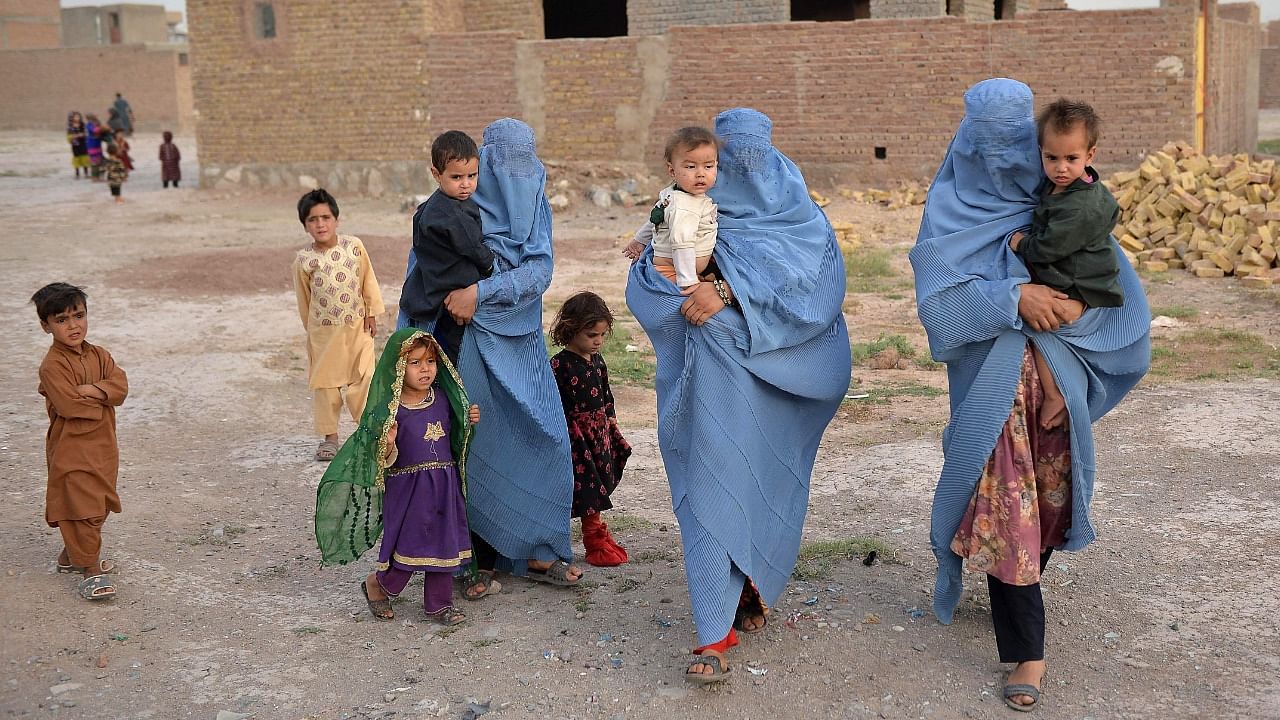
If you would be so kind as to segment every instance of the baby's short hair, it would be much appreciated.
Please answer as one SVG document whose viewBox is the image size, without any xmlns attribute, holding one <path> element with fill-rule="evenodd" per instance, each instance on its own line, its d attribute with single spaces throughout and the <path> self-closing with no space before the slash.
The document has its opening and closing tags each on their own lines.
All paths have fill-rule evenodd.
<svg viewBox="0 0 1280 720">
<path fill-rule="evenodd" d="M 478 148 L 474 140 L 464 132 L 456 130 L 450 130 L 441 134 L 434 139 L 431 148 L 432 165 L 439 172 L 444 172 L 448 163 L 455 160 L 464 162 L 474 158 L 478 158 Z"/>
<path fill-rule="evenodd" d="M 105 148 L 105 151 L 108 156 L 114 157 L 117 155 L 118 149 L 117 145 L 113 143 L 108 143 Z"/>
<path fill-rule="evenodd" d="M 1043 144 L 1046 129 L 1051 129 L 1054 133 L 1063 134 L 1070 132 L 1077 123 L 1083 123 L 1088 147 L 1093 149 L 1099 141 L 1101 121 L 1094 109 L 1087 103 L 1061 98 L 1042 109 L 1037 118 L 1038 141 Z"/>
<path fill-rule="evenodd" d="M 612 329 L 614 318 L 605 301 L 596 293 L 588 291 L 580 291 L 567 299 L 552 322 L 551 336 L 554 345 L 565 346 L 581 331 L 603 320 Z"/>
<path fill-rule="evenodd" d="M 670 163 L 675 153 L 681 150 L 692 150 L 708 144 L 713 145 L 718 152 L 722 144 L 721 140 L 709 129 L 699 126 L 690 126 L 681 128 L 671 135 L 666 144 L 664 152 L 664 159 Z"/>
<path fill-rule="evenodd" d="M 80 306 L 87 308 L 87 297 L 82 288 L 63 282 L 55 282 L 42 287 L 32 296 L 31 301 L 35 306 L 40 320 L 43 322 L 56 315 Z"/>
<path fill-rule="evenodd" d="M 335 198 L 322 187 L 308 192 L 301 197 L 297 205 L 299 221 L 305 226 L 307 218 L 314 207 L 323 204 L 328 205 L 335 219 L 339 218 L 339 208 Z"/>
</svg>

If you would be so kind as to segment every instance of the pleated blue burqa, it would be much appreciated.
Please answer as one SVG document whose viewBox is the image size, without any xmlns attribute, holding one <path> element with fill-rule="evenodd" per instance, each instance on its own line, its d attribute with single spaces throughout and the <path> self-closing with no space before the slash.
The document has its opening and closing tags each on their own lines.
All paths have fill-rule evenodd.
<svg viewBox="0 0 1280 720">
<path fill-rule="evenodd" d="M 932 357 L 947 364 L 951 417 L 943 435 L 944 463 L 932 506 L 930 544 L 938 563 L 933 607 L 939 621 L 949 625 L 962 594 L 961 558 L 949 549 L 982 471 L 1011 412 L 1026 343 L 1031 341 L 1045 358 L 1064 397 L 1070 414 L 1072 517 L 1063 550 L 1081 550 L 1097 537 L 1089 512 L 1095 474 L 1092 423 L 1114 407 L 1149 369 L 1149 310 L 1140 281 L 1128 262 L 1120 262 L 1120 280 L 1126 300 L 1121 308 L 1088 308 L 1080 319 L 1051 332 L 1037 332 L 1024 325 L 1018 311 L 1021 285 L 1031 282 L 1027 269 L 1007 245 L 1011 233 L 1029 226 L 1042 176 L 1031 89 L 1016 80 L 992 79 L 978 83 L 965 93 L 965 115 L 930 188 L 918 238 L 909 256 L 915 273 L 918 314 L 928 336 Z"/>
<path fill-rule="evenodd" d="M 478 282 L 478 306 L 463 338 L 457 365 L 471 400 L 482 408 L 483 417 L 471 445 L 468 470 L 468 514 L 471 528 L 508 559 L 572 560 L 569 529 L 573 476 L 567 426 L 555 380 L 549 365 L 542 329 L 542 296 L 551 282 L 553 265 L 551 210 L 545 196 L 546 170 L 536 155 L 533 130 L 521 121 L 505 117 L 484 130 L 477 187 L 473 197 L 480 208 L 484 242 L 495 254 L 494 275 Z"/>
<path fill-rule="evenodd" d="M 797 166 L 771 146 L 771 121 L 758 111 L 739 108 L 719 114 L 715 131 L 726 142 L 719 156 L 719 177 L 711 193 L 719 208 L 719 232 L 715 260 L 743 308 L 721 310 L 700 327 L 689 324 L 679 312 L 684 299 L 675 285 L 655 270 L 650 249 L 631 267 L 626 294 L 628 305 L 652 341 L 657 357 L 658 439 L 681 532 L 692 612 L 702 645 L 721 641 L 730 630 L 745 577 L 753 579 L 767 605 L 777 602 L 795 565 L 808 503 L 810 476 L 821 436 L 841 402 L 850 378 L 850 348 L 841 308 L 845 289 L 844 262 L 829 222 L 810 197 Z"/>
</svg>

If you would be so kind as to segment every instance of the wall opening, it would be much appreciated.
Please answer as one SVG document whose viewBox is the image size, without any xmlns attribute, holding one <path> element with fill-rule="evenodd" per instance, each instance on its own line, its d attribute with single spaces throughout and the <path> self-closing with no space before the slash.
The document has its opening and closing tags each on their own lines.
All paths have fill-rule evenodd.
<svg viewBox="0 0 1280 720">
<path fill-rule="evenodd" d="M 277 37 L 277 27 L 273 4 L 269 2 L 258 2 L 254 4 L 253 15 L 253 27 L 255 36 L 259 39 L 273 39 Z"/>
<path fill-rule="evenodd" d="M 120 14 L 116 12 L 110 12 L 108 15 L 109 39 L 111 44 L 121 44 L 122 38 L 120 24 Z"/>
<path fill-rule="evenodd" d="M 187 66 L 189 63 L 189 57 L 188 53 L 178 53 L 178 64 L 181 66 Z"/>
<path fill-rule="evenodd" d="M 791 21 L 845 21 L 870 18 L 870 0 L 791 0 Z"/>
<path fill-rule="evenodd" d="M 875 159 L 882 160 L 887 159 L 887 148 L 883 146 L 874 146 L 874 155 Z"/>
<path fill-rule="evenodd" d="M 994 20 L 1011 19 L 1013 16 L 1013 4 L 1011 1 L 1008 13 L 1006 15 L 1005 4 L 1005 0 L 994 0 Z"/>
<path fill-rule="evenodd" d="M 626 36 L 628 32 L 626 0 L 543 0 L 544 30 L 546 39 Z"/>
</svg>

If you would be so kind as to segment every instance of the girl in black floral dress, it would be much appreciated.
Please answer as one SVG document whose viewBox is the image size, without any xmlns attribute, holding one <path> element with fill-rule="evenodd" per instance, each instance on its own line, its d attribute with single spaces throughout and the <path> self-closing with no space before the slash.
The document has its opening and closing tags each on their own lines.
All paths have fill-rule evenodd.
<svg viewBox="0 0 1280 720">
<path fill-rule="evenodd" d="M 567 418 L 575 475 L 572 516 L 581 518 L 586 562 L 596 566 L 616 566 L 628 561 L 627 553 L 612 537 L 599 513 L 612 507 L 609 496 L 620 480 L 631 449 L 618 428 L 606 365 L 599 351 L 612 327 L 613 317 L 604 301 L 594 293 L 583 291 L 572 296 L 564 303 L 553 324 L 551 336 L 554 343 L 565 348 L 550 360 Z"/>
</svg>

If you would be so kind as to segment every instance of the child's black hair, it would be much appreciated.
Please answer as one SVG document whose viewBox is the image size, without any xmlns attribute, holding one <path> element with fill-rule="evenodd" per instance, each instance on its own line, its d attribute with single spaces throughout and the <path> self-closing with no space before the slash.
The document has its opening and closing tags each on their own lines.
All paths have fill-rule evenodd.
<svg viewBox="0 0 1280 720">
<path fill-rule="evenodd" d="M 449 162 L 457 160 L 465 162 L 473 158 L 478 158 L 478 148 L 474 140 L 464 132 L 456 130 L 450 130 L 436 137 L 431 145 L 431 161 L 435 170 L 442 173 L 445 169 Z"/>
<path fill-rule="evenodd" d="M 560 346 L 566 346 L 577 334 L 601 321 L 606 322 L 611 333 L 614 319 L 605 301 L 598 295 L 589 291 L 581 291 L 567 299 L 557 314 L 552 324 L 551 337 L 554 344 Z"/>
<path fill-rule="evenodd" d="M 323 188 L 319 188 L 305 193 L 298 202 L 298 211 L 299 221 L 305 226 L 307 217 L 313 208 L 318 205 L 324 204 L 328 205 L 335 219 L 339 218 L 339 207 L 334 197 Z"/>
<path fill-rule="evenodd" d="M 667 162 L 671 162 L 676 152 L 682 150 L 689 151 L 707 145 L 713 145 L 718 152 L 722 145 L 720 138 L 707 128 L 698 126 L 691 126 L 681 128 L 671 135 L 665 146 L 664 157 Z"/>
<path fill-rule="evenodd" d="M 1043 144 L 1046 128 L 1058 134 L 1069 133 L 1077 123 L 1083 123 L 1087 142 L 1087 148 L 1095 148 L 1100 136 L 1101 119 L 1090 104 L 1061 98 L 1042 109 L 1037 118 L 1038 142 Z"/>
<path fill-rule="evenodd" d="M 57 315 L 80 306 L 87 308 L 87 297 L 82 288 L 62 282 L 54 282 L 41 288 L 32 296 L 31 301 L 35 306 L 40 320 L 44 322 Z"/>
</svg>

